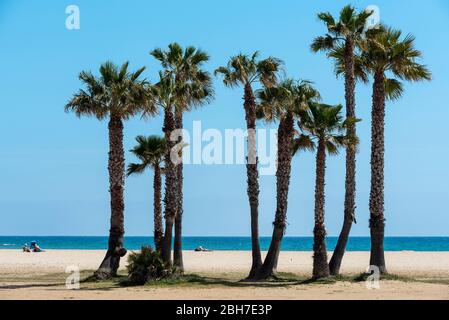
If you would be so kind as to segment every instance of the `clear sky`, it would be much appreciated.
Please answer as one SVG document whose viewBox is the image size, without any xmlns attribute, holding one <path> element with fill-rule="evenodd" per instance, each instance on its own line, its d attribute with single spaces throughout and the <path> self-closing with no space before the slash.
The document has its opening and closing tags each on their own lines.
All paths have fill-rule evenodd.
<svg viewBox="0 0 449 320">
<path fill-rule="evenodd" d="M 324 55 L 311 53 L 309 47 L 313 37 L 325 33 L 325 27 L 317 21 L 316 13 L 326 10 L 336 14 L 348 1 L 266 1 L 262 0 L 192 1 L 88 1 L 0 0 L 0 169 L 0 235 L 107 235 L 109 219 L 109 203 L 107 165 L 107 123 L 63 113 L 63 106 L 80 85 L 76 75 L 82 70 L 96 71 L 101 63 L 109 59 L 119 64 L 130 59 L 132 69 L 147 65 L 146 77 L 154 80 L 160 66 L 147 53 L 155 47 L 165 47 L 171 42 L 201 47 L 212 56 L 207 68 L 211 71 L 227 62 L 229 56 L 242 52 L 249 53 L 259 49 L 262 56 L 273 55 L 285 60 L 288 76 L 313 80 L 327 103 L 344 103 L 343 81 L 333 75 L 332 63 Z M 447 0 L 415 1 L 352 1 L 359 9 L 374 4 L 379 7 L 382 21 L 417 36 L 416 45 L 424 54 L 424 61 L 433 72 L 434 80 L 430 83 L 406 84 L 404 99 L 387 105 L 386 130 L 386 203 L 387 235 L 449 235 L 449 186 L 448 106 L 449 74 L 448 54 L 449 6 Z M 245 166 L 206 166 L 190 165 L 185 168 L 184 235 L 249 235 L 249 207 L 246 192 Z M 302 154 L 294 159 L 289 201 L 287 236 L 311 235 L 313 227 L 314 154 Z M 358 126 L 361 141 L 357 172 L 357 224 L 353 229 L 353 235 L 368 235 L 368 218 L 371 85 L 358 85 L 357 90 L 358 115 L 364 121 Z M 203 128 L 245 128 L 241 89 L 228 89 L 215 79 L 216 99 L 212 104 L 185 116 L 185 128 L 190 129 L 194 120 L 202 121 Z M 129 178 L 126 184 L 126 235 L 150 235 L 152 231 L 152 171 L 141 176 Z M 344 180 L 344 155 L 328 159 L 326 192 L 326 222 L 329 235 L 338 235 L 343 214 Z M 275 203 L 275 177 L 261 177 L 260 210 L 260 228 L 262 236 L 271 234 Z M 136 134 L 161 134 L 161 117 L 149 121 L 131 120 L 125 124 L 125 150 L 132 148 Z M 65 8 L 71 4 L 79 5 L 81 13 L 81 30 L 67 30 Z M 134 160 L 127 151 L 127 162 Z"/>
</svg>

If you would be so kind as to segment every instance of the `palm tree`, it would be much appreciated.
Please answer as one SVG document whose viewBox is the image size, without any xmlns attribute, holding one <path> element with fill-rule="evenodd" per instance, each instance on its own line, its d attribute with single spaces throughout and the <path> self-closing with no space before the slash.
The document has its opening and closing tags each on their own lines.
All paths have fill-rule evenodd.
<svg viewBox="0 0 449 320">
<path fill-rule="evenodd" d="M 176 215 L 176 192 L 177 194 L 176 181 L 177 175 L 175 165 L 177 159 L 172 159 L 172 151 L 175 147 L 175 142 L 171 138 L 172 133 L 175 129 L 174 112 L 173 107 L 176 103 L 177 95 L 177 90 L 175 82 L 170 73 L 161 71 L 159 74 L 159 82 L 150 87 L 151 96 L 155 105 L 164 110 L 164 117 L 163 130 L 167 148 L 164 156 L 165 172 L 165 189 L 164 202 L 165 232 L 161 247 L 161 256 L 165 264 L 172 264 L 171 255 L 172 239 L 173 227 Z"/>
<path fill-rule="evenodd" d="M 276 173 L 277 185 L 277 202 L 272 239 L 267 255 L 257 276 L 258 279 L 266 279 L 275 275 L 282 240 L 285 233 L 287 221 L 287 214 L 288 196 L 290 180 L 293 141 L 295 132 L 294 127 L 294 117 L 300 112 L 307 109 L 310 103 L 315 102 L 320 98 L 318 91 L 313 88 L 310 82 L 306 81 L 295 81 L 287 78 L 274 87 L 270 87 L 257 91 L 257 97 L 260 102 L 258 108 L 258 117 L 263 119 L 268 122 L 279 121 L 277 138 L 278 140 L 277 169 Z M 310 144 L 301 139 L 296 145 L 297 150 L 310 148 Z"/>
<path fill-rule="evenodd" d="M 149 53 L 162 63 L 163 68 L 173 76 L 178 90 L 174 113 L 175 129 L 183 130 L 183 112 L 190 111 L 192 107 L 199 106 L 209 102 L 213 96 L 212 80 L 210 74 L 202 69 L 203 64 L 209 60 L 209 55 L 205 52 L 190 45 L 184 49 L 177 43 L 173 43 L 168 46 L 167 52 L 158 48 Z M 179 271 L 183 272 L 182 245 L 182 228 L 183 206 L 183 164 L 182 157 L 176 167 L 177 173 L 176 215 L 175 222 L 174 255 L 174 264 Z M 178 143 L 182 141 L 182 131 L 180 131 L 180 135 Z"/>
<path fill-rule="evenodd" d="M 350 134 L 342 134 L 340 133 L 356 121 L 351 118 L 345 121 L 341 115 L 342 105 L 333 106 L 319 103 L 314 103 L 309 106 L 309 110 L 301 112 L 298 124 L 303 134 L 297 139 L 308 140 L 317 146 L 316 163 L 315 209 L 314 243 L 313 246 L 314 253 L 313 260 L 313 278 L 316 279 L 328 277 L 330 273 L 327 257 L 326 243 L 325 242 L 326 233 L 324 221 L 325 217 L 325 181 L 326 153 L 333 155 L 338 154 L 339 147 L 353 147 L 358 142 L 354 135 Z"/>
<path fill-rule="evenodd" d="M 311 47 L 314 52 L 323 51 L 328 53 L 328 57 L 334 58 L 338 67 L 336 69 L 337 74 L 344 74 L 345 82 L 346 117 L 356 117 L 355 89 L 357 70 L 355 52 L 363 39 L 366 21 L 372 13 L 366 11 L 356 12 L 354 7 L 347 5 L 341 11 L 338 21 L 329 13 L 319 13 L 318 18 L 326 24 L 328 32 L 325 36 L 321 36 L 314 39 Z M 355 220 L 355 210 L 356 206 L 355 202 L 356 192 L 356 150 L 350 147 L 346 152 L 345 202 L 344 203 L 344 217 L 342 229 L 335 249 L 330 262 L 330 270 L 331 274 L 335 275 L 339 274 L 341 264 L 348 240 L 352 224 Z M 348 128 L 348 134 L 356 134 L 356 124 Z"/>
<path fill-rule="evenodd" d="M 106 255 L 95 275 L 100 279 L 109 278 L 116 275 L 120 260 L 127 252 L 123 246 L 124 228 L 124 199 L 123 195 L 124 189 L 125 164 L 123 142 L 123 122 L 144 110 L 147 115 L 154 115 L 156 111 L 150 102 L 146 81 L 138 79 L 146 68 L 141 68 L 134 72 L 128 72 L 128 62 L 124 63 L 120 68 L 111 62 L 106 62 L 100 66 L 100 76 L 96 77 L 90 72 L 81 72 L 79 77 L 86 89 L 82 89 L 72 97 L 65 107 L 66 112 L 73 111 L 78 117 L 85 116 L 92 116 L 100 120 L 109 118 L 109 162 L 108 166 L 111 201 L 111 213 L 109 241 Z"/>
<path fill-rule="evenodd" d="M 362 57 L 365 66 L 374 77 L 372 101 L 371 146 L 371 185 L 369 206 L 370 210 L 370 223 L 371 245 L 370 264 L 378 267 L 381 273 L 387 273 L 384 255 L 384 231 L 385 227 L 384 208 L 384 140 L 385 112 L 385 99 L 399 99 L 404 91 L 401 82 L 394 78 L 387 78 L 388 73 L 402 80 L 413 81 L 431 80 L 431 72 L 416 60 L 422 56 L 421 52 L 416 49 L 414 43 L 415 39 L 411 34 L 401 38 L 401 31 L 383 26 L 378 30 L 367 34 L 368 40 L 363 49 Z"/>
<path fill-rule="evenodd" d="M 153 204 L 154 210 L 154 242 L 156 250 L 160 252 L 162 244 L 164 232 L 163 231 L 163 226 L 161 196 L 161 190 L 163 169 L 161 167 L 166 151 L 167 145 L 165 139 L 154 135 L 149 137 L 141 136 L 137 136 L 136 140 L 138 144 L 130 151 L 140 160 L 140 163 L 130 163 L 128 167 L 127 174 L 128 176 L 134 174 L 141 174 L 148 168 L 152 168 L 154 171 L 154 178 L 153 182 L 154 196 Z"/>
<path fill-rule="evenodd" d="M 253 85 L 258 82 L 262 84 L 266 87 L 272 87 L 276 82 L 278 72 L 282 63 L 279 59 L 272 57 L 262 60 L 257 60 L 258 52 L 254 52 L 251 56 L 241 54 L 231 57 L 226 66 L 219 67 L 215 71 L 215 75 L 222 74 L 225 86 L 232 88 L 241 85 L 244 87 L 244 108 L 248 134 L 247 179 L 247 192 L 249 199 L 251 218 L 252 258 L 252 266 L 249 274 L 248 279 L 254 279 L 262 265 L 259 238 L 258 219 L 259 188 L 257 162 L 257 154 L 255 141 L 256 119 L 256 103 L 253 89 Z"/>
</svg>

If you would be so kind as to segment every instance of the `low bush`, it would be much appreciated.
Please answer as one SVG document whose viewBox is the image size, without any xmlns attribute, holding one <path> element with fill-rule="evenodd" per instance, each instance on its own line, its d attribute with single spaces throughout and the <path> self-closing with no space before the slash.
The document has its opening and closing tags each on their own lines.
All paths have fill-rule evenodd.
<svg viewBox="0 0 449 320">
<path fill-rule="evenodd" d="M 165 279 L 170 277 L 176 272 L 172 267 L 165 264 L 162 259 L 159 253 L 151 248 L 150 246 L 145 246 L 141 248 L 140 252 L 133 252 L 129 255 L 127 269 L 128 273 L 128 277 L 131 282 L 135 284 L 143 284 L 149 281 Z"/>
</svg>

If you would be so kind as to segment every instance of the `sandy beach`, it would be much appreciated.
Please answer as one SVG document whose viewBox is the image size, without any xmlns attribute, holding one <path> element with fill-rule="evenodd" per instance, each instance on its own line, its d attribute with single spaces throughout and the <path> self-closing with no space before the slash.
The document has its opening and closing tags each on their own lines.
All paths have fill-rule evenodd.
<svg viewBox="0 0 449 320">
<path fill-rule="evenodd" d="M 250 252 L 244 251 L 184 252 L 186 273 L 207 277 L 209 283 L 191 283 L 180 286 L 160 286 L 122 287 L 115 284 L 81 283 L 81 290 L 69 290 L 65 289 L 66 267 L 77 266 L 84 276 L 97 267 L 105 252 L 98 250 L 51 250 L 41 253 L 23 253 L 18 250 L 0 250 L 0 299 L 449 299 L 449 252 L 387 252 L 386 257 L 390 274 L 396 275 L 397 279 L 381 280 L 379 290 L 366 289 L 365 282 L 339 281 L 328 283 L 289 282 L 285 283 L 244 284 L 237 281 L 247 273 L 250 263 Z M 312 252 L 281 252 L 278 271 L 305 278 L 310 277 L 312 262 Z M 345 276 L 354 276 L 366 270 L 369 258 L 369 252 L 349 252 L 346 256 L 341 270 Z M 126 260 L 122 260 L 121 271 L 125 271 Z"/>
</svg>

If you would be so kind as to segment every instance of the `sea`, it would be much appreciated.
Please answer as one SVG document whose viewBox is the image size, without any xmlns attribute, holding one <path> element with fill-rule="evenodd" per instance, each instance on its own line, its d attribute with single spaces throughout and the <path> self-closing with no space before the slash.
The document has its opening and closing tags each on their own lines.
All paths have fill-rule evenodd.
<svg viewBox="0 0 449 320">
<path fill-rule="evenodd" d="M 107 248 L 108 238 L 104 236 L 0 236 L 0 249 L 21 249 L 24 244 L 36 240 L 40 247 L 44 249 L 66 249 L 89 250 L 99 250 Z M 384 246 L 386 251 L 449 251 L 449 237 L 386 237 Z M 183 250 L 192 250 L 200 246 L 212 250 L 251 250 L 251 237 L 192 237 L 183 237 Z M 313 237 L 284 237 L 282 244 L 282 251 L 312 251 Z M 145 245 L 149 245 L 153 246 L 153 237 L 130 236 L 125 238 L 125 248 L 132 250 L 136 250 Z M 348 251 L 370 251 L 370 237 L 350 237 L 347 248 Z M 327 237 L 327 244 L 328 250 L 332 251 L 335 247 L 338 237 Z M 261 237 L 260 242 L 262 250 L 267 250 L 271 241 L 271 237 Z"/>
</svg>

